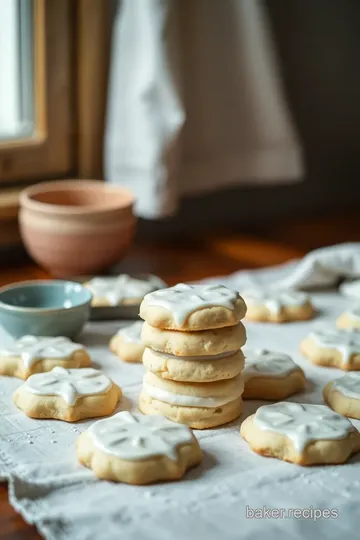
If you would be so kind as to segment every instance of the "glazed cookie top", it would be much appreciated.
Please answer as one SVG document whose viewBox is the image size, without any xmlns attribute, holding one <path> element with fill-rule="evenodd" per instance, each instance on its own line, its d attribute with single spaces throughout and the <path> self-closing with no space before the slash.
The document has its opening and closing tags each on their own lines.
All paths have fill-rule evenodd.
<svg viewBox="0 0 360 540">
<path fill-rule="evenodd" d="M 241 293 L 248 306 L 264 306 L 274 315 L 279 314 L 282 308 L 289 306 L 300 307 L 308 303 L 309 299 L 308 295 L 302 292 L 289 289 L 280 289 L 269 287 L 259 287 L 246 289 Z"/>
<path fill-rule="evenodd" d="M 70 357 L 74 352 L 85 349 L 82 345 L 73 342 L 69 339 L 65 337 L 37 337 L 28 335 L 21 338 L 10 345 L 0 350 L 0 357 L 20 357 L 25 367 L 29 368 L 36 362 L 43 359 L 65 359 Z"/>
<path fill-rule="evenodd" d="M 126 274 L 122 274 L 115 277 L 96 277 L 88 281 L 85 285 L 93 294 L 96 298 L 105 298 L 111 306 L 116 306 L 125 300 L 132 299 L 141 299 L 148 293 L 164 286 L 164 282 L 155 276 L 150 276 L 146 279 L 137 279 Z"/>
<path fill-rule="evenodd" d="M 280 402 L 274 404 L 261 406 L 257 410 L 254 416 L 254 424 L 261 429 L 284 435 L 291 439 L 297 452 L 302 452 L 310 442 L 318 440 L 338 440 L 346 438 L 350 432 L 356 430 L 348 419 L 335 412 L 325 405 L 305 404 L 286 402 Z"/>
<path fill-rule="evenodd" d="M 119 329 L 118 333 L 116 334 L 122 337 L 124 341 L 131 343 L 141 344 L 141 334 L 143 326 L 143 321 L 137 321 L 134 323 Z"/>
<path fill-rule="evenodd" d="M 235 312 L 238 308 L 240 317 L 231 323 L 235 324 L 239 319 L 243 317 L 246 311 L 246 307 L 238 292 L 229 289 L 222 285 L 189 285 L 181 283 L 172 287 L 156 291 L 146 295 L 140 309 L 140 315 L 148 322 L 153 323 L 147 317 L 146 308 L 159 308 L 165 310 L 171 314 L 173 326 L 181 328 L 191 315 L 207 308 L 222 308 L 230 312 Z M 222 324 L 217 324 L 217 326 L 222 326 Z"/>
<path fill-rule="evenodd" d="M 334 349 L 340 352 L 345 363 L 349 362 L 353 354 L 360 354 L 360 332 L 356 330 L 340 329 L 319 330 L 321 329 L 312 331 L 309 335 L 309 338 L 313 340 L 319 348 Z"/>
<path fill-rule="evenodd" d="M 245 380 L 255 377 L 285 377 L 294 371 L 300 370 L 300 367 L 293 361 L 289 355 L 264 349 L 259 349 L 255 350 L 249 350 L 244 353 L 246 358 L 245 363 L 245 367 L 243 373 Z"/>
<path fill-rule="evenodd" d="M 103 394 L 112 386 L 112 381 L 101 371 L 92 368 L 72 369 L 67 369 L 60 367 L 55 367 L 52 371 L 44 373 L 35 374 L 29 377 L 21 388 L 33 394 L 46 396 L 53 395 L 63 398 L 65 402 L 70 405 L 74 405 L 78 399 L 85 396 Z"/>
<path fill-rule="evenodd" d="M 91 425 L 88 431 L 94 445 L 104 452 L 124 460 L 144 460 L 155 457 L 166 456 L 175 462 L 178 457 L 177 449 L 179 445 L 190 444 L 195 440 L 190 429 L 186 426 L 172 422 L 166 418 L 158 415 L 144 415 L 123 411 L 109 418 L 98 421 Z"/>
<path fill-rule="evenodd" d="M 360 399 L 360 372 L 350 372 L 342 377 L 333 381 L 332 382 L 332 388 L 338 391 L 347 397 L 355 399 Z"/>
</svg>

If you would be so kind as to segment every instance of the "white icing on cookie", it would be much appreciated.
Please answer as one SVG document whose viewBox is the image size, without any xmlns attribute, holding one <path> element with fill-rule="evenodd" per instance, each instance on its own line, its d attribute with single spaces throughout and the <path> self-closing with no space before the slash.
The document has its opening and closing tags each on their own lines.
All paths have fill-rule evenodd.
<svg viewBox="0 0 360 540">
<path fill-rule="evenodd" d="M 192 361 L 213 361 L 223 359 L 235 355 L 239 350 L 228 351 L 214 355 L 192 356 L 179 356 L 152 350 L 155 355 L 163 358 L 171 360 Z"/>
<path fill-rule="evenodd" d="M 141 333 L 143 326 L 143 321 L 136 321 L 135 323 L 131 324 L 120 329 L 117 333 L 117 335 L 119 335 L 125 340 L 123 341 L 139 344 L 141 344 Z"/>
<path fill-rule="evenodd" d="M 332 386 L 333 389 L 338 391 L 347 397 L 360 400 L 360 372 L 351 372 L 338 379 L 334 380 Z"/>
<path fill-rule="evenodd" d="M 81 345 L 73 342 L 65 337 L 37 337 L 28 335 L 21 338 L 5 348 L 0 350 L 0 357 L 20 357 L 23 363 L 25 368 L 29 369 L 34 364 L 38 361 L 44 359 L 69 359 L 75 351 L 82 350 L 85 348 Z"/>
<path fill-rule="evenodd" d="M 280 289 L 268 287 L 259 287 L 255 288 L 251 288 L 244 291 L 241 294 L 248 306 L 264 306 L 269 310 L 271 314 L 278 315 L 284 307 L 291 306 L 296 307 L 294 306 L 300 307 L 304 305 L 309 301 L 309 297 L 305 293 L 289 289 Z"/>
<path fill-rule="evenodd" d="M 303 404 L 288 402 L 282 402 L 274 404 L 265 405 L 258 408 L 254 418 L 254 424 L 261 429 L 266 430 L 287 436 L 291 439 L 297 452 L 301 453 L 310 442 L 318 440 L 338 440 L 346 438 L 348 434 L 355 429 L 348 419 L 335 412 L 325 405 Z"/>
<path fill-rule="evenodd" d="M 189 285 L 181 283 L 172 287 L 156 291 L 146 295 L 145 299 L 148 306 L 163 308 L 171 312 L 176 323 L 180 325 L 185 322 L 189 315 L 195 311 L 208 307 L 223 307 L 233 311 L 237 299 L 239 298 L 239 294 L 235 291 L 231 290 L 224 286 L 220 285 Z"/>
<path fill-rule="evenodd" d="M 164 417 L 156 415 L 143 415 L 123 411 L 109 418 L 98 421 L 91 425 L 88 431 L 94 445 L 104 452 L 125 460 L 142 460 L 163 455 L 174 461 L 178 458 L 177 448 L 181 445 L 188 444 L 194 441 L 191 430 L 186 426 L 172 422 Z"/>
<path fill-rule="evenodd" d="M 136 279 L 126 274 L 122 274 L 115 277 L 95 277 L 85 284 L 96 298 L 105 298 L 111 306 L 118 306 L 122 301 L 132 299 L 142 299 L 146 294 L 163 287 L 164 286 L 164 282 L 155 276 L 149 276 L 148 279 Z"/>
<path fill-rule="evenodd" d="M 74 405 L 78 399 L 85 396 L 103 394 L 111 387 L 112 381 L 101 371 L 92 368 L 72 369 L 65 369 L 61 367 L 55 367 L 52 371 L 44 373 L 35 374 L 29 377 L 21 387 L 32 394 L 49 396 L 54 395 L 62 397 L 69 405 Z"/>
<path fill-rule="evenodd" d="M 241 396 L 243 392 L 243 381 L 239 377 L 239 386 L 233 391 L 223 396 L 205 397 L 174 393 L 152 385 L 147 382 L 145 378 L 143 381 L 143 389 L 150 397 L 169 404 L 178 406 L 195 407 L 214 408 L 222 406 L 235 400 Z"/>
<path fill-rule="evenodd" d="M 317 346 L 321 348 L 334 349 L 340 352 L 345 363 L 349 362 L 353 354 L 360 354 L 360 332 L 356 330 L 340 329 L 319 330 L 321 329 L 312 331 L 309 335 L 310 338 L 314 340 Z"/>
<path fill-rule="evenodd" d="M 275 352 L 264 349 L 260 349 L 256 350 L 247 350 L 245 353 L 245 366 L 243 374 L 245 381 L 255 377 L 285 377 L 292 372 L 300 369 L 298 365 L 291 359 L 291 357 L 283 353 Z"/>
</svg>

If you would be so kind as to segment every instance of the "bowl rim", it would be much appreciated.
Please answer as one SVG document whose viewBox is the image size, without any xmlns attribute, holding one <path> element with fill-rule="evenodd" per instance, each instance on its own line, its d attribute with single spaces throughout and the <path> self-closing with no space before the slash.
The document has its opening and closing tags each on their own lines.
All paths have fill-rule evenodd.
<svg viewBox="0 0 360 540">
<path fill-rule="evenodd" d="M 28 280 L 12 283 L 4 286 L 0 288 L 0 308 L 10 311 L 25 313 L 53 313 L 61 311 L 67 312 L 71 310 L 80 308 L 91 304 L 93 296 L 90 290 L 82 284 L 78 282 L 69 280 L 53 279 L 45 280 L 47 279 L 39 280 Z M 68 284 L 80 286 L 88 295 L 88 299 L 69 308 L 65 308 L 61 306 L 52 308 L 26 307 L 12 305 L 2 301 L 1 298 L 2 293 L 7 291 L 33 285 L 49 285 L 52 284 Z"/>
<path fill-rule="evenodd" d="M 41 182 L 28 187 L 21 191 L 19 197 L 20 207 L 49 213 L 64 214 L 69 215 L 73 214 L 78 215 L 82 215 L 107 212 L 117 210 L 125 210 L 133 207 L 135 203 L 135 196 L 133 192 L 125 187 L 112 185 L 100 180 L 84 179 L 70 179 L 68 180 L 57 180 L 46 182 Z M 37 201 L 31 198 L 35 195 L 43 193 L 50 193 L 60 188 L 66 189 L 68 191 L 75 191 L 82 187 L 86 187 L 86 185 L 94 187 L 98 187 L 105 191 L 111 192 L 122 193 L 127 200 L 122 206 L 118 203 L 101 206 L 95 205 L 80 206 L 62 205 L 48 203 Z"/>
</svg>

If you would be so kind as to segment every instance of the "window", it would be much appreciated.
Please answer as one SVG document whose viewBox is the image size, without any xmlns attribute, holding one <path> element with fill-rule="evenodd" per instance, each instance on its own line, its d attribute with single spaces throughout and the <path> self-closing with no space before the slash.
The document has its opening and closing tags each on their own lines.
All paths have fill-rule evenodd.
<svg viewBox="0 0 360 540">
<path fill-rule="evenodd" d="M 18 199 L 18 194 L 24 185 L 44 180 L 74 177 L 102 177 L 102 152 L 107 82 L 107 70 L 109 50 L 109 2 L 104 0 L 2 0 L 0 4 L 0 248 L 18 238 L 16 223 Z"/>
</svg>

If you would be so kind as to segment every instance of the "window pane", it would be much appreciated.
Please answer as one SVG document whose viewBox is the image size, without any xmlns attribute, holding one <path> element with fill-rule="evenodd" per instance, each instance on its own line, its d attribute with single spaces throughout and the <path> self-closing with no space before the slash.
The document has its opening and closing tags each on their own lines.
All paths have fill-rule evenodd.
<svg viewBox="0 0 360 540">
<path fill-rule="evenodd" d="M 33 108 L 32 41 L 32 0 L 0 0 L 0 140 L 25 137 L 30 136 L 34 129 L 33 116 Z"/>
</svg>

